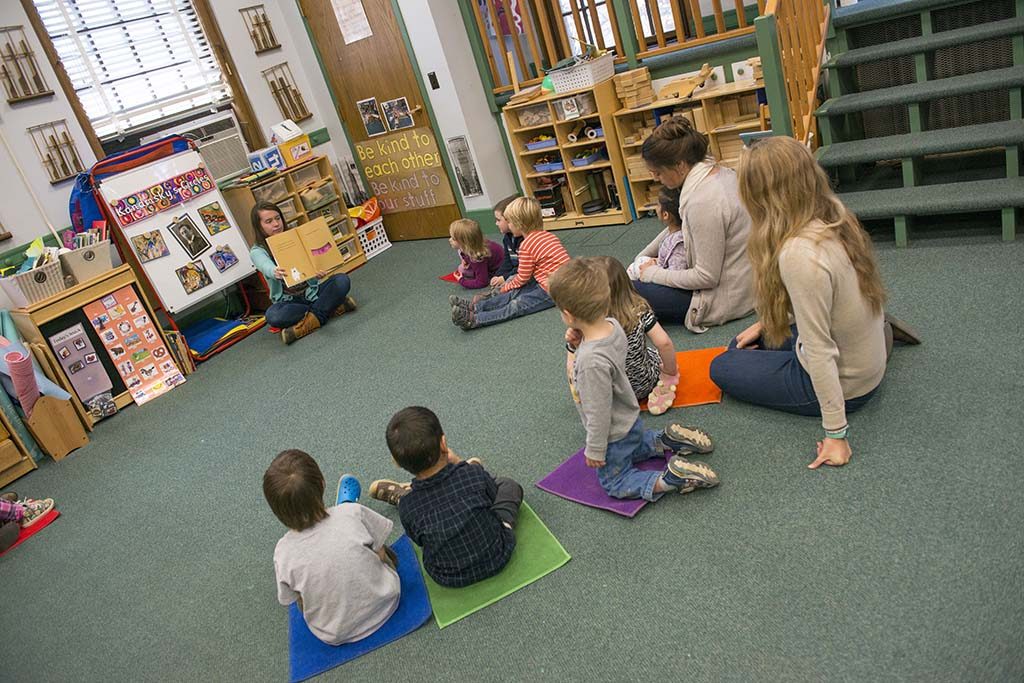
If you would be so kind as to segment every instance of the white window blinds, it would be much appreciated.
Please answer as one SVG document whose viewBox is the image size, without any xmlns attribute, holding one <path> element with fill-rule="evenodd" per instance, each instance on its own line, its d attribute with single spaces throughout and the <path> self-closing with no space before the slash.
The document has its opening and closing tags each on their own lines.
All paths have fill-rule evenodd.
<svg viewBox="0 0 1024 683">
<path fill-rule="evenodd" d="M 95 130 L 100 139 L 116 137 L 161 119 L 216 105 L 230 99 L 230 92 L 190 0 L 34 0 L 42 21 Z"/>
</svg>

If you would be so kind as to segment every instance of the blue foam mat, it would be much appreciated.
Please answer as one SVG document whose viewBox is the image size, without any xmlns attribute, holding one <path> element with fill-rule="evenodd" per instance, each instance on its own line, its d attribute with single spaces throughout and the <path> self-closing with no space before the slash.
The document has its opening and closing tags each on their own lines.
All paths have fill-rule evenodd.
<svg viewBox="0 0 1024 683">
<path fill-rule="evenodd" d="M 399 606 L 393 615 L 376 631 L 362 640 L 337 646 L 326 645 L 310 632 L 296 603 L 289 607 L 289 637 L 290 679 L 291 683 L 302 681 L 341 665 L 407 635 L 421 626 L 430 618 L 432 611 L 426 588 L 410 538 L 404 535 L 391 546 L 397 556 L 401 591 Z"/>
</svg>

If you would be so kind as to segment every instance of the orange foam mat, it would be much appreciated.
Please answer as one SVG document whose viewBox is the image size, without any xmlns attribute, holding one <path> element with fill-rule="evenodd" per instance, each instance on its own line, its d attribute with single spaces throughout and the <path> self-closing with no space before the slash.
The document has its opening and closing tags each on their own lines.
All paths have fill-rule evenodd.
<svg viewBox="0 0 1024 683">
<path fill-rule="evenodd" d="M 695 406 L 722 402 L 722 390 L 711 381 L 710 374 L 710 366 L 713 359 L 727 350 L 727 346 L 683 351 L 677 352 L 676 357 L 680 375 L 680 379 L 673 408 Z M 644 400 L 640 405 L 641 410 L 647 410 L 647 404 Z"/>
</svg>

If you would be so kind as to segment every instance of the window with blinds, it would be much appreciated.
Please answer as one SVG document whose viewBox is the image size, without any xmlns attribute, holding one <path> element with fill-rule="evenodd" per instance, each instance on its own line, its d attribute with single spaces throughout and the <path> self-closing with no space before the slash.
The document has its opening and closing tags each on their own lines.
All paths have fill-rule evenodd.
<svg viewBox="0 0 1024 683">
<path fill-rule="evenodd" d="M 32 0 L 98 137 L 105 139 L 115 138 L 164 118 L 180 116 L 195 110 L 208 109 L 230 100 L 230 91 L 190 0 Z"/>
</svg>

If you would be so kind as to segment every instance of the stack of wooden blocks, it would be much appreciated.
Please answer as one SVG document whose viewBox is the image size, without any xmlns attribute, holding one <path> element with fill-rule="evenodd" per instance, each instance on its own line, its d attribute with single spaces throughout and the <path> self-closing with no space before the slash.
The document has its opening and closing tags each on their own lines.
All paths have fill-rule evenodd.
<svg viewBox="0 0 1024 683">
<path fill-rule="evenodd" d="M 640 154 L 636 154 L 625 157 L 626 171 L 629 178 L 637 178 L 649 176 L 646 164 Z"/>
<path fill-rule="evenodd" d="M 763 81 L 763 76 L 762 61 L 760 56 L 748 58 L 747 62 L 750 66 L 752 70 L 752 74 L 755 81 Z"/>
<path fill-rule="evenodd" d="M 632 109 L 648 105 L 655 101 L 655 96 L 649 72 L 646 66 L 616 75 L 613 79 L 618 97 L 627 108 Z"/>
<path fill-rule="evenodd" d="M 636 144 L 644 141 L 653 131 L 655 127 L 655 122 L 653 112 L 647 112 L 643 117 L 642 124 L 631 132 L 623 137 L 622 144 L 631 145 Z"/>
</svg>

